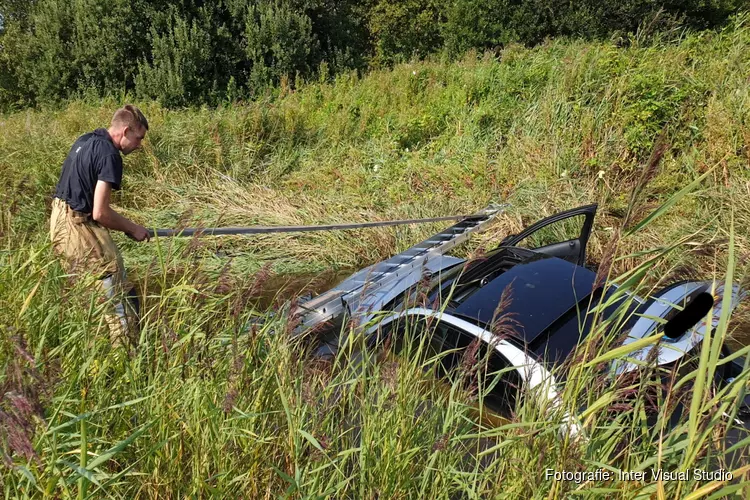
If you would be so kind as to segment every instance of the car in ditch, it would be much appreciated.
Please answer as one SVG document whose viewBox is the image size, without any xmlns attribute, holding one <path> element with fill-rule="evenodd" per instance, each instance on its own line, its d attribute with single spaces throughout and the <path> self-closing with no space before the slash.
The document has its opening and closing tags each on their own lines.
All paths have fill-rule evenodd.
<svg viewBox="0 0 750 500">
<path fill-rule="evenodd" d="M 334 356 L 346 338 L 361 334 L 370 347 L 399 344 L 408 332 L 429 335 L 429 354 L 441 353 L 438 370 L 440 376 L 449 376 L 472 349 L 487 358 L 488 373 L 498 373 L 484 399 L 484 406 L 497 415 L 510 415 L 521 391 L 540 390 L 553 402 L 565 384 L 571 356 L 592 332 L 611 332 L 622 352 L 603 367 L 611 377 L 637 372 L 641 366 L 663 367 L 663 373 L 699 354 L 704 337 L 718 326 L 725 308 L 730 314 L 747 294 L 737 283 L 726 289 L 724 281 L 678 281 L 642 298 L 586 266 L 586 249 L 598 206 L 588 205 L 547 217 L 517 234 L 505 237 L 494 249 L 477 258 L 467 260 L 448 255 L 448 251 L 468 238 L 469 234 L 491 221 L 505 207 L 491 206 L 395 256 L 357 272 L 332 289 L 299 304 L 297 335 L 314 335 L 317 356 Z M 743 370 L 744 356 L 733 356 L 729 345 L 722 346 L 721 357 L 730 360 L 717 366 L 714 379 L 717 388 L 732 384 Z M 726 416 L 741 426 L 750 427 L 750 397 L 746 397 Z M 578 431 L 574 416 L 567 416 L 567 431 Z"/>
</svg>

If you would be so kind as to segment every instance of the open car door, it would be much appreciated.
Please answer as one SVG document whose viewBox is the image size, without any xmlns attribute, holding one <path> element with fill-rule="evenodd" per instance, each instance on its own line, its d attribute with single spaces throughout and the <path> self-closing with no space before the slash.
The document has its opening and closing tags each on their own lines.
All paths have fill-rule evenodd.
<svg viewBox="0 0 750 500">
<path fill-rule="evenodd" d="M 584 267 L 586 247 L 592 228 L 598 204 L 591 204 L 555 214 L 539 221 L 517 234 L 506 237 L 498 246 L 516 246 L 530 249 L 536 252 L 558 257 Z"/>
</svg>

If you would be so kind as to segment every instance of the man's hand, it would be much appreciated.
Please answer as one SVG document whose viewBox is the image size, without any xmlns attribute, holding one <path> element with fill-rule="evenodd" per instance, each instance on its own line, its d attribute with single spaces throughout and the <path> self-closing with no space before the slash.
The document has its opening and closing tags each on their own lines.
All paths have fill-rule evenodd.
<svg viewBox="0 0 750 500">
<path fill-rule="evenodd" d="M 126 233 L 129 237 L 137 241 L 150 240 L 150 234 L 148 230 L 144 227 L 136 224 L 134 228 L 130 231 Z"/>
</svg>

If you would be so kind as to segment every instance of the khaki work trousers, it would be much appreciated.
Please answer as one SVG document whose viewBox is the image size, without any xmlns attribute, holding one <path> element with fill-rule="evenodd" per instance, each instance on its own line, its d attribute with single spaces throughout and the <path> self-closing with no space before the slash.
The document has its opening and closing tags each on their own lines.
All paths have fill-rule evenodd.
<svg viewBox="0 0 750 500">
<path fill-rule="evenodd" d="M 50 225 L 50 235 L 55 253 L 62 257 L 62 264 L 67 273 L 81 277 L 88 274 L 95 278 L 97 286 L 104 300 L 109 301 L 108 312 L 104 315 L 113 345 L 127 345 L 135 339 L 137 324 L 137 313 L 126 299 L 126 294 L 131 288 L 127 281 L 122 258 L 108 230 L 93 220 L 91 216 L 71 209 L 64 200 L 53 198 Z"/>
</svg>

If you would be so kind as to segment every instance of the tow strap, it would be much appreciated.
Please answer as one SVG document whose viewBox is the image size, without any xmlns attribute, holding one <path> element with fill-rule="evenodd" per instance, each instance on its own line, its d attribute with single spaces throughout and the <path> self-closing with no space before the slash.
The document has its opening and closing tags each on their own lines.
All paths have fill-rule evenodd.
<svg viewBox="0 0 750 500">
<path fill-rule="evenodd" d="M 254 234 L 302 232 L 341 230 L 413 224 L 468 219 L 477 215 L 457 215 L 451 216 L 417 219 L 409 219 L 385 221 L 323 225 L 293 226 L 260 226 L 238 227 L 204 228 L 166 229 L 149 229 L 150 234 L 160 237 L 179 237 Z"/>
</svg>

